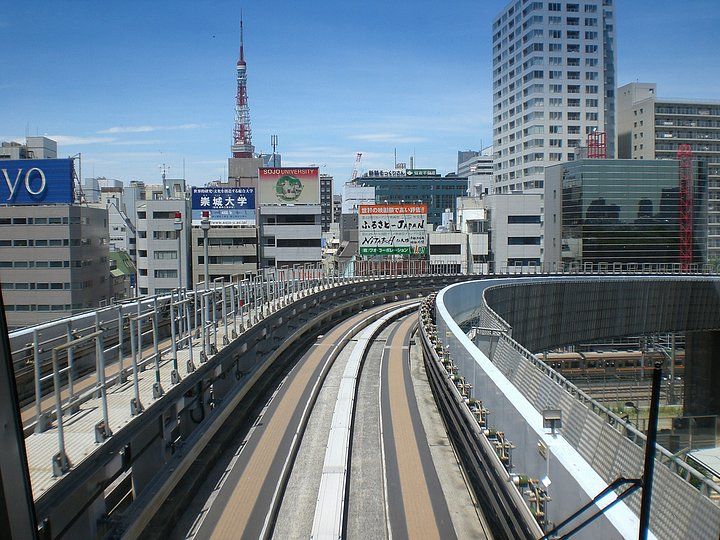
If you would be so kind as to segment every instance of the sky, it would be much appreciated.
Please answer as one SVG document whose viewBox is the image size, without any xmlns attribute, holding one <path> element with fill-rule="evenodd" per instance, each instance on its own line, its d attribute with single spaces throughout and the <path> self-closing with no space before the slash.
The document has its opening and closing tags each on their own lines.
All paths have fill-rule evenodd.
<svg viewBox="0 0 720 540">
<path fill-rule="evenodd" d="M 61 157 L 82 153 L 82 177 L 99 176 L 129 180 L 159 181 L 162 163 L 172 178 L 185 176 L 191 186 L 226 178 L 234 118 L 235 68 L 239 47 L 239 15 L 243 12 L 251 123 L 256 151 L 271 152 L 270 135 L 277 134 L 284 166 L 316 164 L 340 185 L 350 177 L 356 152 L 363 152 L 362 170 L 393 168 L 395 151 L 400 163 L 415 155 L 415 166 L 447 173 L 456 169 L 457 151 L 491 145 L 492 132 L 491 27 L 493 17 L 508 3 L 504 0 L 392 1 L 383 0 L 141 1 L 55 0 L 29 6 L 24 2 L 8 2 L 0 11 L 0 47 L 4 57 L 0 74 L 0 140 L 24 140 L 25 135 L 46 135 L 57 139 Z M 720 58 L 717 54 L 717 30 L 720 26 L 720 3 L 715 0 L 615 0 L 619 85 L 634 81 L 657 82 L 659 96 L 720 99 Z"/>
</svg>

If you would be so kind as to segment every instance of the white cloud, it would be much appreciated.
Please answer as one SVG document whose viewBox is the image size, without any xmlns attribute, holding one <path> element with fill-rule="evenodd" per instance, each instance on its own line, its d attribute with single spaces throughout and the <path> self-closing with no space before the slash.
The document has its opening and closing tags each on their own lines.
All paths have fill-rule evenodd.
<svg viewBox="0 0 720 540">
<path fill-rule="evenodd" d="M 55 140 L 58 144 L 75 145 L 95 144 L 102 143 L 109 143 L 114 141 L 114 138 L 104 137 L 87 137 L 67 135 L 45 135 L 49 138 Z"/>
<path fill-rule="evenodd" d="M 147 125 L 139 126 L 116 126 L 103 130 L 97 132 L 103 134 L 134 133 L 143 133 L 159 131 L 180 130 L 200 129 L 206 127 L 204 124 L 190 123 L 171 126 Z"/>
<path fill-rule="evenodd" d="M 109 143 L 114 146 L 128 146 L 143 145 L 141 146 L 150 145 L 164 145 L 168 141 L 161 140 L 156 140 L 115 140 Z"/>
<path fill-rule="evenodd" d="M 370 133 L 366 134 L 350 135 L 349 139 L 371 142 L 398 144 L 417 143 L 426 141 L 427 139 L 423 137 L 401 135 L 392 133 Z"/>
</svg>

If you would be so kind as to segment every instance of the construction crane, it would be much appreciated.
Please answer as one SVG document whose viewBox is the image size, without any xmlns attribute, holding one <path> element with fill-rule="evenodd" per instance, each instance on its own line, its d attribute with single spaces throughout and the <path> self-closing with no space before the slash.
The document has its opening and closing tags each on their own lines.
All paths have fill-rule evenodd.
<svg viewBox="0 0 720 540">
<path fill-rule="evenodd" d="M 356 155 L 355 162 L 353 168 L 351 177 L 351 181 L 355 181 L 359 174 L 360 167 L 362 155 L 362 152 L 357 152 Z"/>
<path fill-rule="evenodd" d="M 692 261 L 693 250 L 692 225 L 693 189 L 692 161 L 693 155 L 691 146 L 687 144 L 681 144 L 678 149 L 677 154 L 677 158 L 679 161 L 679 186 L 680 190 L 679 197 L 679 220 L 680 236 L 679 255 L 681 266 L 681 270 L 685 272 L 689 271 Z"/>
</svg>

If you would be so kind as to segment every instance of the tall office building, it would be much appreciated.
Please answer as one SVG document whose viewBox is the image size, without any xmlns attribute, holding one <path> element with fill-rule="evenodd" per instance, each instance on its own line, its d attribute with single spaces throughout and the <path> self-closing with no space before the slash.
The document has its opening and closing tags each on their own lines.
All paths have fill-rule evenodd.
<svg viewBox="0 0 720 540">
<path fill-rule="evenodd" d="M 555 2 L 514 0 L 493 21 L 493 137 L 495 156 L 494 191 L 500 193 L 542 189 L 545 166 L 574 159 L 574 147 L 583 146 L 588 135 L 594 131 L 606 133 L 606 157 L 615 157 L 615 71 L 616 61 L 613 0 L 582 0 Z"/>
<path fill-rule="evenodd" d="M 668 98 L 656 96 L 656 83 L 631 83 L 618 88 L 618 153 L 620 158 L 635 159 L 676 159 L 680 144 L 690 144 L 695 161 L 704 161 L 707 165 L 708 194 L 707 209 L 707 249 L 708 261 L 720 262 L 720 101 Z"/>
<path fill-rule="evenodd" d="M 328 232 L 333 221 L 333 177 L 326 174 L 320 174 L 320 192 L 321 214 L 321 223 L 323 232 Z"/>
</svg>

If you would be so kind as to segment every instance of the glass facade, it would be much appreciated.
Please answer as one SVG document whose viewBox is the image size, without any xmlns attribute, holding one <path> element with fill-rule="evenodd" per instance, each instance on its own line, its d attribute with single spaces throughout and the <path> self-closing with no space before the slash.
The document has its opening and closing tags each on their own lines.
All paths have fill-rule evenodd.
<svg viewBox="0 0 720 540">
<path fill-rule="evenodd" d="M 402 176 L 373 178 L 368 175 L 358 179 L 358 183 L 375 188 L 375 197 L 378 204 L 387 202 L 393 204 L 416 202 L 420 201 L 428 205 L 428 223 L 436 227 L 442 224 L 442 213 L 447 207 L 457 216 L 456 198 L 466 196 L 468 187 L 468 179 L 463 177 L 408 177 Z"/>
<path fill-rule="evenodd" d="M 592 263 L 642 263 L 673 264 L 680 263 L 680 237 L 679 162 L 675 160 L 596 160 L 584 159 L 562 166 L 562 258 L 563 262 Z M 697 159 L 693 164 L 693 263 L 706 263 L 707 205 L 707 165 Z"/>
</svg>

